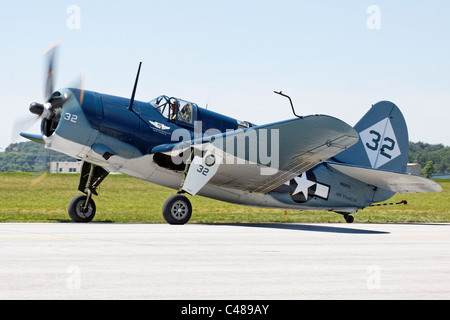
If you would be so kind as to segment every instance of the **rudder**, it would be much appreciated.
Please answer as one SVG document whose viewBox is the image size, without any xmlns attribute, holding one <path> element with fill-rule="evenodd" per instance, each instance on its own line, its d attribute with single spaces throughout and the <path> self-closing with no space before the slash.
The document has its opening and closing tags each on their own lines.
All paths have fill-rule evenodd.
<svg viewBox="0 0 450 320">
<path fill-rule="evenodd" d="M 407 126 L 404 118 L 399 108 L 391 102 L 387 101 L 383 101 L 374 105 L 360 121 L 356 124 L 354 128 L 359 134 L 360 138 L 359 142 L 350 148 L 335 156 L 334 161 L 350 164 L 368 168 L 379 169 L 398 172 L 406 172 L 409 152 L 409 140 Z"/>
</svg>

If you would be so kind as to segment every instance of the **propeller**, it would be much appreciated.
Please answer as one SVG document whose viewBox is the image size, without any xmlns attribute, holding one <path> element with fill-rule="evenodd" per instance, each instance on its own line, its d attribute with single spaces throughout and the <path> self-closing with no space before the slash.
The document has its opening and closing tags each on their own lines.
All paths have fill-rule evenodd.
<svg viewBox="0 0 450 320">
<path fill-rule="evenodd" d="M 55 43 L 45 51 L 47 64 L 45 80 L 44 98 L 47 102 L 42 104 L 37 102 L 30 103 L 29 111 L 33 114 L 37 115 L 39 118 L 44 119 L 51 120 L 56 114 L 56 110 L 62 108 L 65 101 L 57 92 L 53 92 L 54 88 L 55 76 L 55 63 L 57 55 L 59 48 L 59 43 Z"/>
<path fill-rule="evenodd" d="M 37 121 L 42 120 L 43 135 L 50 136 L 56 128 L 59 122 L 61 115 L 63 106 L 67 99 L 58 91 L 54 92 L 55 87 L 56 69 L 56 65 L 60 43 L 55 43 L 44 52 L 45 57 L 44 76 L 44 103 L 36 102 L 31 103 L 29 107 L 30 114 L 26 117 L 21 117 L 15 120 L 12 127 L 11 138 L 12 143 L 17 141 L 20 133 L 20 135 L 36 142 L 44 143 L 43 139 L 41 134 L 37 135 L 21 133 L 30 129 Z M 36 158 L 36 167 L 37 171 L 46 171 L 45 167 L 49 158 L 44 155 L 47 153 L 43 147 Z M 83 96 L 83 91 L 84 79 L 82 75 L 80 79 L 76 81 L 76 87 L 80 88 Z M 32 181 L 39 182 L 45 174 L 38 176 L 40 177 Z"/>
<path fill-rule="evenodd" d="M 29 111 L 34 115 L 22 116 L 14 121 L 11 130 L 11 143 L 16 142 L 22 132 L 29 130 L 36 122 L 42 119 L 50 120 L 56 114 L 55 110 L 62 107 L 64 102 L 62 98 L 56 99 L 52 99 L 53 89 L 54 91 L 55 73 L 55 66 L 60 43 L 55 43 L 44 52 L 46 61 L 44 83 L 45 83 L 44 90 L 44 98 L 46 102 L 42 104 L 43 103 L 34 102 L 30 104 Z"/>
<path fill-rule="evenodd" d="M 63 106 L 66 101 L 66 97 L 61 95 L 59 91 L 53 92 L 55 85 L 55 78 L 56 74 L 55 67 L 60 45 L 59 43 L 55 43 L 45 51 L 46 63 L 44 83 L 44 97 L 45 101 L 44 103 L 34 102 L 30 104 L 29 111 L 34 115 L 32 120 L 22 121 L 13 125 L 13 134 L 17 132 L 25 124 L 34 123 L 39 120 L 42 120 L 42 128 L 44 135 L 49 136 L 55 131 L 59 123 Z M 83 104 L 84 90 L 84 75 L 82 74 L 74 83 L 73 88 L 78 88 L 81 90 L 80 99 L 80 104 Z M 29 139 L 29 135 L 21 134 L 20 135 Z"/>
</svg>

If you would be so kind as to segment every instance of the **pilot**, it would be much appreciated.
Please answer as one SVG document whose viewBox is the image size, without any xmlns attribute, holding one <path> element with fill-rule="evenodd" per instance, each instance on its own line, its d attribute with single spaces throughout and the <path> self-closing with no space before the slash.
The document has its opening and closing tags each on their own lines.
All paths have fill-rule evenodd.
<svg viewBox="0 0 450 320">
<path fill-rule="evenodd" d="M 181 120 L 182 120 L 188 123 L 192 123 L 192 109 L 190 104 L 186 104 L 182 109 L 180 113 L 181 113 Z"/>
<path fill-rule="evenodd" d="M 170 111 L 171 109 L 170 116 L 170 120 L 175 121 L 177 116 L 176 115 L 176 104 L 175 100 L 171 100 L 170 103 Z"/>
</svg>

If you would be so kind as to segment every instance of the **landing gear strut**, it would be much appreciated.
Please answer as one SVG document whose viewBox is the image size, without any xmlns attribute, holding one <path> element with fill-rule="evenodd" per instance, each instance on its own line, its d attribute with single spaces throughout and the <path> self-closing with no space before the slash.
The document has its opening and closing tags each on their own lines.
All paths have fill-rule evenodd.
<svg viewBox="0 0 450 320">
<path fill-rule="evenodd" d="M 96 213 L 96 205 L 92 198 L 92 195 L 98 195 L 97 189 L 102 181 L 104 180 L 109 173 L 101 167 L 88 163 L 84 162 L 82 168 L 81 176 L 80 177 L 79 190 L 85 194 L 75 196 L 69 203 L 68 211 L 69 215 L 73 222 L 82 223 L 87 223 L 92 221 Z"/>
</svg>

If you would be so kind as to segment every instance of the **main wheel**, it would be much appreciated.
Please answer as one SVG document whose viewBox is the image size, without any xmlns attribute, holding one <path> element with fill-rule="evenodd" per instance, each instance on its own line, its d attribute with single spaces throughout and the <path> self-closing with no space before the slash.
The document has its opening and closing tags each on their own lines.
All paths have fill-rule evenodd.
<svg viewBox="0 0 450 320">
<path fill-rule="evenodd" d="M 87 210 L 83 210 L 87 199 L 87 195 L 82 194 L 76 196 L 71 200 L 69 204 L 68 211 L 69 215 L 73 222 L 82 223 L 87 223 L 92 221 L 95 215 L 96 211 L 96 207 L 95 203 L 91 198 L 87 206 Z"/>
<path fill-rule="evenodd" d="M 173 225 L 181 225 L 186 224 L 190 220 L 192 213 L 192 206 L 190 202 L 187 197 L 182 195 L 176 194 L 167 198 L 163 206 L 162 210 L 163 216 L 166 222 Z"/>
</svg>

